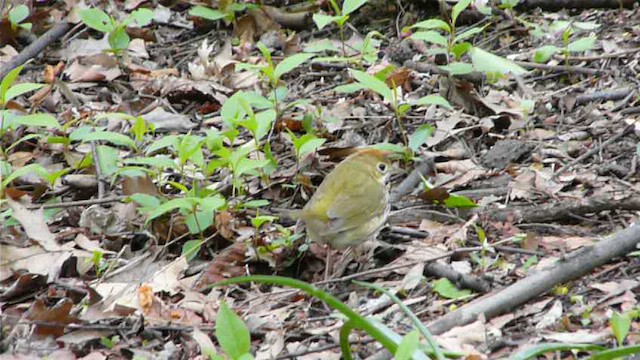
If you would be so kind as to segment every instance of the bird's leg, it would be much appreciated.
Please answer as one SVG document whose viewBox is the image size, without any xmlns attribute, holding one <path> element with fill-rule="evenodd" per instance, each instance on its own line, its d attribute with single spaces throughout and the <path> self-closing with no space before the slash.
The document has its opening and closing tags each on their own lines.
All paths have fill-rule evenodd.
<svg viewBox="0 0 640 360">
<path fill-rule="evenodd" d="M 326 254 L 325 270 L 324 279 L 325 281 L 329 280 L 332 274 L 332 251 L 333 251 L 329 244 L 326 244 L 327 253 Z"/>
</svg>

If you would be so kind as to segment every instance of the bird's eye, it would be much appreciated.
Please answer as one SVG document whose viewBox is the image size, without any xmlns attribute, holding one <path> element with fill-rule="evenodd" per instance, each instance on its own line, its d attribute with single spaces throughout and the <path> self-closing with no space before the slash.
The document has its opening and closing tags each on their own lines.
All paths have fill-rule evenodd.
<svg viewBox="0 0 640 360">
<path fill-rule="evenodd" d="M 387 170 L 388 169 L 387 164 L 381 162 L 377 164 L 377 168 L 381 173 L 385 173 Z"/>
</svg>

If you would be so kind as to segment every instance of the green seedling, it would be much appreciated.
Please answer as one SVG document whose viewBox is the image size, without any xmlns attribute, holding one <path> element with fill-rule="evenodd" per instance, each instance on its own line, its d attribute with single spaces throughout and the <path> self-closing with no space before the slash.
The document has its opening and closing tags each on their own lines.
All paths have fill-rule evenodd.
<svg viewBox="0 0 640 360">
<path fill-rule="evenodd" d="M 108 35 L 108 42 L 110 47 L 110 51 L 117 55 L 121 55 L 129 46 L 130 42 L 130 38 L 126 31 L 126 27 L 135 23 L 141 27 L 147 26 L 152 20 L 155 14 L 151 10 L 143 8 L 136 10 L 120 21 L 97 8 L 81 9 L 79 15 L 83 23 L 90 28 Z"/>
<path fill-rule="evenodd" d="M 346 48 L 345 33 L 344 28 L 349 18 L 350 14 L 365 4 L 366 4 L 367 0 L 346 0 L 342 3 L 342 7 L 339 6 L 335 0 L 330 0 L 329 2 L 336 15 L 313 14 L 313 20 L 320 31 L 321 30 L 330 23 L 334 23 L 338 26 L 342 45 L 342 53 L 343 57 L 347 56 Z"/>
</svg>

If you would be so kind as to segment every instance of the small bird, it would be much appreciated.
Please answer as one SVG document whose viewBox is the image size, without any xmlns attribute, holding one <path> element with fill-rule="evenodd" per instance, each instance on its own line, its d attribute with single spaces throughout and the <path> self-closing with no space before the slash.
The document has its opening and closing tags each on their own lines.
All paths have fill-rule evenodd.
<svg viewBox="0 0 640 360">
<path fill-rule="evenodd" d="M 341 249 L 360 244 L 375 236 L 384 225 L 390 210 L 389 197 L 389 176 L 391 167 L 390 152 L 371 148 L 358 150 L 340 163 L 328 174 L 311 198 L 302 210 L 294 211 L 291 216 L 304 222 L 309 239 L 314 242 L 329 245 L 330 249 L 327 255 L 325 279 L 329 278 L 331 249 Z"/>
</svg>

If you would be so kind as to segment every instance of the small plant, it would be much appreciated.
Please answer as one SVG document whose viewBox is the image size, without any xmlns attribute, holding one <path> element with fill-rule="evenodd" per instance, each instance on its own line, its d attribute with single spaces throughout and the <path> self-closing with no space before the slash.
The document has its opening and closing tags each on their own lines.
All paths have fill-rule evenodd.
<svg viewBox="0 0 640 360">
<path fill-rule="evenodd" d="M 208 7 L 199 5 L 194 7 L 189 10 L 189 15 L 203 18 L 204 19 L 212 21 L 224 20 L 227 24 L 232 23 L 236 24 L 236 14 L 246 10 L 255 8 L 258 6 L 254 4 L 239 3 L 232 0 L 218 1 L 219 6 L 216 10 Z"/>
<path fill-rule="evenodd" d="M 346 57 L 346 45 L 344 27 L 349 18 L 349 15 L 362 6 L 368 1 L 366 0 L 346 0 L 342 3 L 342 7 L 339 6 L 335 0 L 328 0 L 336 15 L 313 14 L 313 20 L 320 31 L 324 28 L 324 27 L 333 22 L 338 26 L 342 45 L 342 53 L 343 57 Z"/>
<path fill-rule="evenodd" d="M 29 17 L 29 8 L 25 5 L 20 5 L 13 8 L 9 12 L 8 17 L 9 23 L 10 21 L 12 31 L 15 33 L 18 29 L 31 30 L 33 24 L 29 22 L 22 22 Z"/>
<path fill-rule="evenodd" d="M 595 35 L 583 36 L 585 32 L 597 29 L 600 25 L 592 22 L 581 22 L 555 21 L 549 29 L 552 34 L 561 34 L 563 46 L 559 47 L 552 45 L 546 45 L 538 48 L 534 55 L 534 61 L 540 63 L 547 62 L 554 54 L 559 53 L 563 55 L 565 64 L 568 66 L 569 56 L 572 53 L 581 53 L 593 49 L 595 46 L 597 39 Z"/>
<path fill-rule="evenodd" d="M 126 31 L 126 27 L 134 23 L 141 27 L 147 26 L 152 20 L 155 14 L 151 10 L 143 8 L 134 11 L 121 21 L 117 21 L 114 17 L 110 16 L 100 9 L 94 8 L 80 10 L 79 14 L 81 19 L 84 24 L 93 29 L 108 35 L 108 42 L 112 52 L 116 55 L 121 55 L 129 46 L 130 42 L 130 38 Z"/>
<path fill-rule="evenodd" d="M 496 77 L 504 76 L 504 74 L 511 73 L 518 75 L 526 73 L 524 69 L 510 61 L 474 46 L 466 40 L 484 31 L 485 27 L 472 27 L 462 32 L 458 32 L 456 25 L 459 15 L 471 4 L 471 0 L 462 0 L 453 5 L 449 23 L 439 19 L 430 19 L 415 24 L 410 28 L 419 30 L 410 36 L 414 39 L 424 41 L 435 45 L 434 49 L 429 52 L 433 54 L 444 54 L 448 59 L 447 64 L 440 67 L 453 75 L 465 74 L 475 71 L 480 71 Z M 471 57 L 472 65 L 461 61 L 466 53 Z M 440 33 L 444 32 L 445 36 Z"/>
<path fill-rule="evenodd" d="M 365 89 L 370 90 L 382 96 L 383 100 L 388 103 L 394 113 L 405 145 L 409 145 L 409 141 L 403 125 L 403 119 L 407 112 L 414 106 L 437 105 L 452 108 L 447 100 L 438 95 L 429 95 L 413 101 L 405 101 L 401 96 L 396 84 L 389 85 L 384 81 L 377 77 L 358 70 L 350 69 L 351 75 L 356 79 L 356 83 L 344 85 L 337 87 L 334 91 L 349 93 Z M 384 73 L 380 75 L 384 76 Z"/>
<path fill-rule="evenodd" d="M 312 133 L 308 133 L 297 137 L 294 133 L 289 130 L 286 135 L 289 140 L 293 144 L 295 153 L 296 159 L 297 168 L 299 169 L 301 159 L 307 155 L 313 152 L 318 148 L 327 140 L 323 138 L 319 138 Z"/>
</svg>

